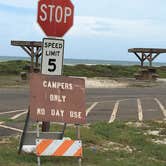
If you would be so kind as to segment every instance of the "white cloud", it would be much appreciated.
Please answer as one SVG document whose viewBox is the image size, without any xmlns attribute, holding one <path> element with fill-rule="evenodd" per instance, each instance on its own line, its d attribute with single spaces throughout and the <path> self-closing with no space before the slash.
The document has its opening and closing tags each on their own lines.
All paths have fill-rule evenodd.
<svg viewBox="0 0 166 166">
<path fill-rule="evenodd" d="M 98 17 L 78 16 L 76 16 L 74 25 L 70 31 L 69 32 L 70 35 L 86 37 L 88 36 L 94 37 L 92 36 L 109 37 L 126 38 L 131 39 L 129 38 L 142 39 L 147 39 L 145 38 L 157 40 L 165 39 L 166 35 L 166 23 L 162 22 L 159 22 L 156 20 L 145 19 L 141 20 L 121 19 L 112 18 Z"/>
<path fill-rule="evenodd" d="M 166 35 L 166 23 L 162 22 L 157 22 L 157 20 L 153 19 L 154 20 L 148 19 L 127 19 L 129 18 L 124 19 L 120 19 L 120 17 L 107 17 L 87 16 L 75 16 L 74 22 L 75 22 L 73 27 L 68 31 L 67 35 L 73 36 L 90 37 L 94 37 L 98 36 L 103 37 L 126 38 L 131 39 L 144 39 L 146 38 L 156 40 L 160 40 L 165 39 Z M 38 0 L 5 0 L 0 2 L 0 6 L 2 4 L 23 8 L 36 8 L 36 7 Z M 105 0 L 103 4 L 103 5 L 108 7 L 111 3 L 111 6 L 115 5 L 116 7 L 117 2 L 115 1 L 111 1 Z M 42 34 L 41 29 L 36 26 L 39 26 L 34 23 L 34 30 L 40 35 Z M 76 4 L 75 6 L 77 10 L 78 6 L 78 4 L 84 4 L 83 0 L 79 2 L 78 1 L 74 1 L 72 2 Z M 130 8 L 132 8 L 130 3 L 125 4 Z M 96 4 L 95 8 L 100 5 Z M 23 22 L 18 23 L 23 25 Z M 14 17 L 17 18 L 17 15 Z M 130 1 L 132 0 L 128 0 L 128 2 Z"/>
<path fill-rule="evenodd" d="M 0 15 L 1 19 L 0 24 L 0 33 L 1 39 L 6 40 L 11 40 L 15 39 L 20 40 L 24 40 L 28 39 L 29 40 L 35 37 L 39 35 L 33 32 L 37 32 L 35 30 L 34 25 L 36 22 L 36 17 L 30 14 L 24 15 L 18 15 L 17 13 L 13 12 L 12 13 L 5 11 L 0 11 Z"/>
<path fill-rule="evenodd" d="M 35 8 L 36 5 L 38 0 L 4 0 L 0 2 L 0 6 L 1 4 L 5 5 L 17 7 L 28 8 Z"/>
</svg>

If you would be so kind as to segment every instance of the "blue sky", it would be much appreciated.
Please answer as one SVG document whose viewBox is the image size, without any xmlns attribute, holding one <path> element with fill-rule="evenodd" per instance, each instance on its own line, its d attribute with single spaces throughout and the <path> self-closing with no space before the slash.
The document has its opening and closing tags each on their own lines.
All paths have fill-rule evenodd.
<svg viewBox="0 0 166 166">
<path fill-rule="evenodd" d="M 137 61 L 137 58 L 132 54 L 128 54 L 128 48 L 139 47 L 166 48 L 166 0 L 104 0 L 100 1 L 92 0 L 72 0 L 75 7 L 75 12 L 74 25 L 68 33 L 64 36 L 65 42 L 65 58 L 86 59 L 124 60 L 131 61 Z M 37 0 L 0 0 L 0 56 L 29 56 L 18 47 L 14 47 L 10 46 L 10 40 L 27 40 L 40 41 L 45 36 L 36 21 L 37 11 Z M 161 54 L 155 61 L 166 62 L 166 54 Z"/>
</svg>

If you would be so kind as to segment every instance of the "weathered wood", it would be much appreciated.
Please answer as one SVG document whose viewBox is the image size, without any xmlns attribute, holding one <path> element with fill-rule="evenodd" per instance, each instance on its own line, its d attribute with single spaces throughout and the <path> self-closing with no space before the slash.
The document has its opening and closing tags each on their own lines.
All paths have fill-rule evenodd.
<svg viewBox="0 0 166 166">
<path fill-rule="evenodd" d="M 133 53 L 137 56 L 140 61 L 142 60 L 140 56 L 135 52 Z"/>
<path fill-rule="evenodd" d="M 34 51 L 34 47 L 32 47 L 31 50 L 31 72 L 35 71 L 34 70 L 34 55 L 35 57 Z"/>
<path fill-rule="evenodd" d="M 24 46 L 20 46 L 27 54 L 31 56 L 31 50 L 30 52 L 28 48 Z"/>
<path fill-rule="evenodd" d="M 134 53 L 141 62 L 141 66 L 142 68 L 145 60 L 146 59 L 144 54 L 142 53 L 140 56 L 139 53 L 135 52 Z"/>
<path fill-rule="evenodd" d="M 26 48 L 30 53 L 31 54 L 32 48 L 34 46 L 25 46 L 23 47 L 27 47 Z M 31 55 L 29 55 L 31 56 L 33 55 Z"/>
<path fill-rule="evenodd" d="M 39 58 L 42 54 L 42 42 L 38 41 L 16 41 L 12 40 L 11 43 L 11 45 L 16 46 L 20 46 L 31 58 L 31 72 L 33 72 L 34 68 L 35 67 L 38 67 L 38 64 Z M 33 65 L 35 64 L 35 66 Z M 34 61 L 35 59 L 35 62 Z"/>
<path fill-rule="evenodd" d="M 42 50 L 42 48 L 41 47 L 37 47 L 36 49 L 35 56 L 39 56 Z"/>
<path fill-rule="evenodd" d="M 132 53 L 136 52 L 139 53 L 143 53 L 141 52 L 146 53 L 151 53 L 149 52 L 154 53 L 166 53 L 166 49 L 156 48 L 131 48 L 127 50 L 129 51 L 128 52 Z"/>
<path fill-rule="evenodd" d="M 34 66 L 38 67 L 38 64 L 39 58 L 40 57 L 36 56 L 36 65 Z"/>
<path fill-rule="evenodd" d="M 144 56 L 144 60 L 148 59 L 152 54 L 153 53 L 145 54 L 147 53 L 142 53 Z"/>
<path fill-rule="evenodd" d="M 11 43 L 11 45 L 16 46 L 29 46 L 42 47 L 42 42 L 38 41 L 16 41 L 12 40 Z"/>
<path fill-rule="evenodd" d="M 161 53 L 157 53 L 152 59 L 153 60 Z"/>
</svg>

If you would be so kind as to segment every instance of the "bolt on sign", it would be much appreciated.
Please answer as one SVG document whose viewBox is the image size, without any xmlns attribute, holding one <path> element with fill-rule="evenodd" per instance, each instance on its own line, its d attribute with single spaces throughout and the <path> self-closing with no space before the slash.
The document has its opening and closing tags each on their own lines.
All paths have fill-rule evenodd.
<svg viewBox="0 0 166 166">
<path fill-rule="evenodd" d="M 51 75 L 61 75 L 62 73 L 63 60 L 64 52 L 64 40 L 62 39 L 46 38 L 43 39 L 43 43 L 42 60 L 42 74 Z"/>
<path fill-rule="evenodd" d="M 68 77 L 64 76 L 55 76 L 43 75 L 39 73 L 32 73 L 30 76 L 30 116 L 32 120 L 37 121 L 45 121 L 49 122 L 51 121 L 75 124 L 82 124 L 86 123 L 85 104 L 85 81 L 84 79 Z"/>
</svg>

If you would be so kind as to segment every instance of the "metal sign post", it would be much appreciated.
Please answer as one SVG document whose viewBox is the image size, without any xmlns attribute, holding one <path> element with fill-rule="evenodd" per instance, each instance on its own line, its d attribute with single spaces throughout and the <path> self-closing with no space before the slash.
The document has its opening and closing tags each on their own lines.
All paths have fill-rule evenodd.
<svg viewBox="0 0 166 166">
<path fill-rule="evenodd" d="M 80 140 L 80 125 L 78 124 L 76 124 L 76 134 L 77 140 Z M 82 158 L 80 157 L 78 157 L 78 162 L 79 166 L 83 165 L 82 164 Z"/>
<path fill-rule="evenodd" d="M 37 139 L 39 139 L 40 132 L 39 123 L 38 121 L 37 124 L 37 132 L 36 130 L 37 134 Z M 37 160 L 38 166 L 41 166 L 40 156 L 37 156 Z"/>
</svg>

